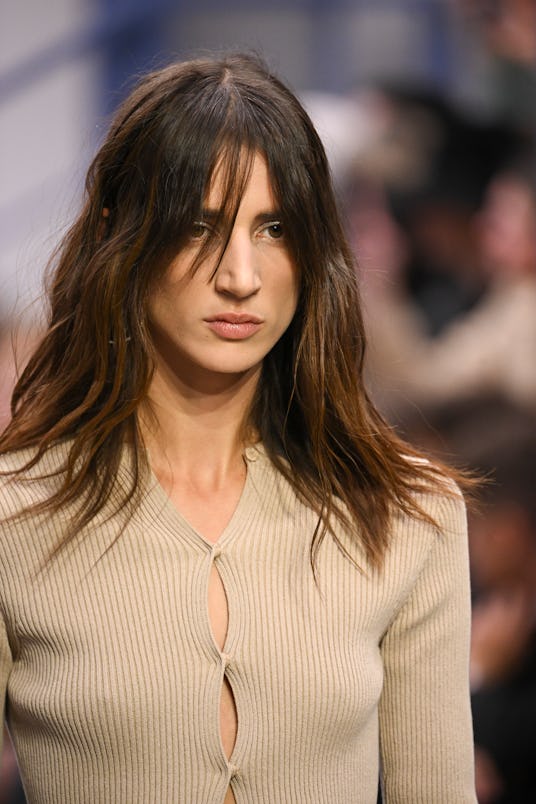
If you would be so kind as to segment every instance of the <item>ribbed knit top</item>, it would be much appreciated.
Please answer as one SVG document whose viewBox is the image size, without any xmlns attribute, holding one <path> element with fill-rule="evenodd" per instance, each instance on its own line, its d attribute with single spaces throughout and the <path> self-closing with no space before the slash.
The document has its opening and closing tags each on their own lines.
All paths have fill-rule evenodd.
<svg viewBox="0 0 536 804">
<path fill-rule="evenodd" d="M 337 531 L 364 571 L 358 571 L 327 536 L 319 551 L 317 585 L 310 566 L 309 548 L 316 517 L 297 497 L 260 447 L 247 449 L 247 480 L 235 513 L 216 545 L 206 542 L 175 509 L 154 477 L 148 478 L 142 503 L 117 537 L 124 522 L 108 509 L 87 527 L 83 536 L 40 571 L 43 560 L 64 532 L 62 517 L 38 515 L 0 524 L 0 689 L 29 804 L 222 804 L 230 783 L 237 804 L 375 804 L 380 772 L 386 804 L 462 804 L 475 803 L 468 684 L 469 589 L 465 515 L 462 499 L 427 495 L 426 508 L 440 524 L 440 530 L 400 515 L 393 521 L 392 544 L 381 572 L 373 571 L 346 532 Z M 228 600 L 229 624 L 223 653 L 218 649 L 211 632 L 207 601 L 208 577 L 215 561 Z M 53 478 L 25 482 L 0 479 L 1 517 L 49 495 Z M 224 673 L 233 691 L 238 717 L 237 739 L 230 761 L 225 756 L 220 738 L 219 707 Z M 60 446 L 45 457 L 42 468 L 58 467 L 65 455 Z M 17 453 L 0 459 L 0 470 L 10 469 L 30 454 Z"/>
</svg>

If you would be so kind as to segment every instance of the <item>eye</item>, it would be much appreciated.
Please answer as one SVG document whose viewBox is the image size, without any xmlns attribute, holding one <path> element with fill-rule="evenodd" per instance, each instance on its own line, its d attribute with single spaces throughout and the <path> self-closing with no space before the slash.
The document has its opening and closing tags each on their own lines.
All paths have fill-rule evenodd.
<svg viewBox="0 0 536 804">
<path fill-rule="evenodd" d="M 190 228 L 190 236 L 192 240 L 201 240 L 205 238 L 209 235 L 210 231 L 210 227 L 205 222 L 201 221 L 194 221 Z"/>
<path fill-rule="evenodd" d="M 281 239 L 284 235 L 284 229 L 282 223 L 277 221 L 270 223 L 264 227 L 263 232 L 265 232 L 270 239 Z"/>
</svg>

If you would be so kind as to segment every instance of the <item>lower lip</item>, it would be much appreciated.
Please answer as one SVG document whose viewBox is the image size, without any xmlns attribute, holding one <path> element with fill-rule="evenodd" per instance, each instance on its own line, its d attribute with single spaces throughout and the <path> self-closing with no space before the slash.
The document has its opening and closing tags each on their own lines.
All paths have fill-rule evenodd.
<svg viewBox="0 0 536 804">
<path fill-rule="evenodd" d="M 262 324 L 251 322 L 233 323 L 222 320 L 216 320 L 207 322 L 210 329 L 221 338 L 232 340 L 239 340 L 248 338 L 257 332 L 260 328 Z"/>
</svg>

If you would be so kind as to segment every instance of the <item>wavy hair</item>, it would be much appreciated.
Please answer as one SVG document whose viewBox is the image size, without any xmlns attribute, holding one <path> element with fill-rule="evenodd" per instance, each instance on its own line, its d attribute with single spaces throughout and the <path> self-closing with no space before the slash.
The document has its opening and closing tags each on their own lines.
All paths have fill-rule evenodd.
<svg viewBox="0 0 536 804">
<path fill-rule="evenodd" d="M 216 166 L 224 163 L 226 191 L 222 219 L 233 221 L 255 152 L 263 154 L 288 238 L 287 243 L 302 280 L 299 305 L 290 327 L 266 357 L 250 418 L 270 457 L 298 494 L 319 516 L 311 542 L 311 562 L 327 532 L 337 539 L 329 524 L 333 515 L 353 530 L 373 566 L 380 566 L 389 542 L 389 520 L 395 510 L 427 519 L 415 496 L 425 488 L 445 493 L 447 470 L 416 459 L 417 454 L 395 435 L 372 405 L 363 382 L 365 339 L 354 261 L 341 226 L 324 149 L 310 120 L 295 96 L 258 57 L 239 54 L 172 64 L 143 78 L 120 108 L 87 176 L 85 205 L 57 252 L 49 288 L 49 318 L 47 332 L 18 381 L 12 399 L 12 420 L 0 438 L 0 454 L 33 446 L 33 458 L 19 472 L 35 467 L 47 450 L 60 440 L 69 440 L 69 452 L 56 490 L 40 507 L 53 512 L 77 503 L 77 528 L 88 523 L 110 501 L 126 441 L 133 446 L 134 468 L 131 487 L 119 489 L 118 509 L 135 499 L 140 487 L 140 473 L 148 469 L 137 417 L 138 406 L 146 399 L 154 365 L 147 316 L 147 295 L 167 256 L 179 250 L 200 212 Z M 58 549 L 73 536 L 70 530 Z"/>
</svg>

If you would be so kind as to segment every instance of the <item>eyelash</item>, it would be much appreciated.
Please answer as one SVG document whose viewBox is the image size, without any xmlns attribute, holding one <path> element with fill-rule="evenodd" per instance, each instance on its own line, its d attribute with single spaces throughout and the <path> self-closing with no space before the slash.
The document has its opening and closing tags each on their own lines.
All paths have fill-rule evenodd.
<svg viewBox="0 0 536 804">
<path fill-rule="evenodd" d="M 190 235 L 193 240 L 199 240 L 203 239 L 210 233 L 211 229 L 209 225 L 202 221 L 195 221 L 191 226 Z M 201 233 L 196 233 L 195 229 L 202 229 Z"/>
<path fill-rule="evenodd" d="M 266 231 L 272 230 L 272 233 L 276 228 L 278 231 L 275 237 L 270 236 L 270 238 L 275 240 L 280 239 L 284 237 L 284 227 L 280 221 L 275 221 L 269 223 L 263 227 L 262 231 Z"/>
<path fill-rule="evenodd" d="M 259 231 L 262 233 L 272 232 L 268 235 L 270 240 L 278 240 L 284 238 L 284 229 L 282 223 L 279 221 L 273 221 L 263 225 Z M 212 232 L 214 232 L 213 228 L 208 224 L 203 221 L 194 221 L 191 228 L 191 238 L 194 240 L 202 240 Z"/>
</svg>

